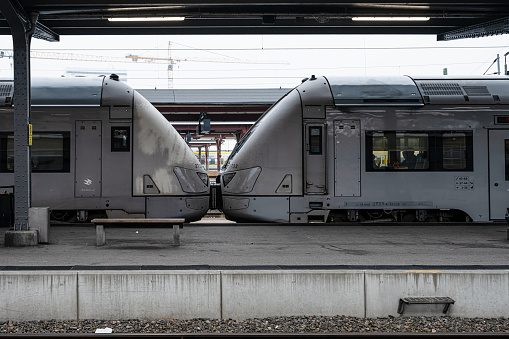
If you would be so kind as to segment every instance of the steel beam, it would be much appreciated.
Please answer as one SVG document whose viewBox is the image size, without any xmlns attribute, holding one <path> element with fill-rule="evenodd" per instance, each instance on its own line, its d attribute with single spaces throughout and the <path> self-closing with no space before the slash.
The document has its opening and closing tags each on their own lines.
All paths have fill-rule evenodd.
<svg viewBox="0 0 509 339">
<path fill-rule="evenodd" d="M 444 33 L 437 35 L 437 41 L 443 41 L 468 38 L 475 38 L 509 33 L 509 17 L 499 19 L 480 24 L 469 26 L 459 29 L 454 30 Z"/>
<path fill-rule="evenodd" d="M 55 42 L 59 41 L 59 35 L 55 32 L 49 28 L 39 22 L 36 22 L 35 29 L 35 33 L 34 31 L 33 37 L 38 39 L 45 40 L 51 42 Z"/>
<path fill-rule="evenodd" d="M 0 3 L 0 10 L 8 22 L 10 27 L 13 40 L 14 60 L 14 160 L 15 210 L 14 231 L 28 231 L 28 217 L 31 195 L 31 175 L 30 156 L 29 135 L 30 113 L 30 42 L 36 26 L 37 15 L 27 16 L 17 0 L 2 0 Z"/>
</svg>

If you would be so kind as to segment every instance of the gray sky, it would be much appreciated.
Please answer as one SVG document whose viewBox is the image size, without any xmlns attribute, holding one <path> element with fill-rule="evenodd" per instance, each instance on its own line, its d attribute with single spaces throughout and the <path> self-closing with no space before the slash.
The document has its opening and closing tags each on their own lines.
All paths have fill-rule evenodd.
<svg viewBox="0 0 509 339">
<path fill-rule="evenodd" d="M 313 75 L 441 75 L 446 67 L 449 75 L 482 75 L 495 59 L 498 52 L 501 56 L 501 67 L 503 72 L 504 54 L 509 51 L 509 35 L 451 41 L 437 42 L 434 35 L 255 35 L 225 36 L 61 36 L 61 42 L 51 43 L 34 39 L 32 43 L 32 50 L 42 51 L 42 56 L 53 59 L 32 59 L 32 76 L 61 76 L 69 70 L 81 72 L 126 73 L 129 84 L 135 88 L 229 88 L 293 87 L 299 84 L 301 79 Z M 12 78 L 12 59 L 0 59 L 0 78 Z M 0 36 L 0 50 L 12 49 L 11 36 Z M 151 62 L 134 62 L 125 57 L 130 54 L 151 58 Z M 173 72 L 168 71 L 168 61 L 153 58 L 168 59 L 170 55 L 174 59 Z M 87 61 L 89 54 L 100 57 L 101 61 Z M 494 64 L 488 73 L 497 72 Z M 55 52 L 68 54 L 51 55 Z M 77 60 L 64 60 L 70 57 Z"/>
</svg>

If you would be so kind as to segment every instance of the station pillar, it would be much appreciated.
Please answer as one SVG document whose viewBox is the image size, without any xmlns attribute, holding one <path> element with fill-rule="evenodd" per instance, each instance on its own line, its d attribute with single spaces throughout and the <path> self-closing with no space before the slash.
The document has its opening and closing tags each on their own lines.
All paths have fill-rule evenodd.
<svg viewBox="0 0 509 339">
<path fill-rule="evenodd" d="M 37 19 L 37 14 L 27 16 L 17 0 L 1 0 L 0 5 L 0 11 L 10 25 L 13 42 L 14 70 L 14 187 L 14 230 L 6 232 L 5 239 L 5 246 L 30 246 L 37 245 L 37 231 L 29 231 L 29 218 L 31 178 L 29 128 L 31 131 L 30 118 L 30 46 L 31 38 L 35 30 Z"/>
</svg>

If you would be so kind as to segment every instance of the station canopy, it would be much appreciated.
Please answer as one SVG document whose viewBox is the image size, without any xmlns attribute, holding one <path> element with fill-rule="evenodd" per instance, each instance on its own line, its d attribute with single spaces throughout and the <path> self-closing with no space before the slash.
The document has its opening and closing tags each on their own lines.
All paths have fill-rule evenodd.
<svg viewBox="0 0 509 339">
<path fill-rule="evenodd" d="M 435 34 L 438 40 L 447 40 L 478 37 L 509 33 L 509 0 L 459 0 L 415 2 L 399 1 L 377 1 L 343 2 L 335 0 L 309 0 L 304 2 L 263 0 L 252 1 L 238 0 L 189 0 L 173 1 L 151 0 L 146 2 L 131 0 L 1 0 L 19 4 L 19 12 L 29 17 L 34 13 L 39 13 L 35 37 L 57 41 L 60 35 L 113 35 L 188 34 Z M 5 19 L 0 17 L 0 34 L 10 34 L 10 29 Z"/>
</svg>

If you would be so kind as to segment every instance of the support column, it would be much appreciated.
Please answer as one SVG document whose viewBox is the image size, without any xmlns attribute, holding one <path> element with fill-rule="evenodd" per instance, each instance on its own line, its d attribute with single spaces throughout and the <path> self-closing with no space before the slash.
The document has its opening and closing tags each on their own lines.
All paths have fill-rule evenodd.
<svg viewBox="0 0 509 339">
<path fill-rule="evenodd" d="M 216 138 L 216 142 L 217 162 L 217 171 L 219 172 L 221 168 L 220 163 L 221 165 L 221 145 L 223 138 L 221 135 L 219 138 Z"/>
<path fill-rule="evenodd" d="M 205 145 L 205 170 L 209 170 L 209 160 L 208 162 L 209 154 L 209 146 L 207 145 Z"/>
<path fill-rule="evenodd" d="M 14 70 L 14 163 L 15 209 L 14 232 L 20 232 L 21 242 L 14 233 L 15 240 L 11 243 L 7 241 L 13 238 L 13 234 L 6 235 L 6 241 L 5 246 L 14 246 L 33 245 L 32 235 L 26 235 L 29 231 L 28 218 L 31 195 L 30 189 L 31 185 L 30 148 L 28 139 L 30 119 L 30 42 L 35 29 L 37 14 L 29 17 L 25 14 L 23 9 L 16 0 L 1 0 L 0 5 L 0 10 L 10 25 L 13 40 Z M 35 231 L 35 239 L 37 239 L 37 232 Z"/>
</svg>

